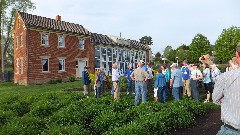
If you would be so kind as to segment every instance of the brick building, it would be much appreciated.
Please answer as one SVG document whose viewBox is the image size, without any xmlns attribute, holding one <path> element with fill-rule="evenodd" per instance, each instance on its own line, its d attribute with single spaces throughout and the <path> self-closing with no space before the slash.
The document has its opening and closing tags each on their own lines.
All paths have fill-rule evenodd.
<svg viewBox="0 0 240 135">
<path fill-rule="evenodd" d="M 111 73 L 111 67 L 113 62 L 117 62 L 120 69 L 124 71 L 129 63 L 133 63 L 134 66 L 141 58 L 147 62 L 149 61 L 149 56 L 150 48 L 134 40 L 126 40 L 121 38 L 93 33 L 92 34 L 85 28 L 81 25 L 67 22 L 61 20 L 61 16 L 56 16 L 56 19 L 52 19 L 21 12 L 17 12 L 13 31 L 14 45 L 14 82 L 23 85 L 45 83 L 51 80 L 57 80 L 59 79 L 66 80 L 71 76 L 78 78 L 80 77 L 85 65 L 92 67 L 89 72 L 94 73 L 94 70 L 101 67 L 105 67 L 108 74 Z"/>
</svg>

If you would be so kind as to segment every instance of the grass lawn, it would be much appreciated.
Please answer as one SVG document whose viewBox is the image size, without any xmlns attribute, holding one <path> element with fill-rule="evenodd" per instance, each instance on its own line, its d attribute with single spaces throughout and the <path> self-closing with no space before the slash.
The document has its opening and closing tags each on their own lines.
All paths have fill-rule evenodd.
<svg viewBox="0 0 240 135">
<path fill-rule="evenodd" d="M 212 108 L 212 103 L 205 104 L 201 102 L 196 102 L 188 98 L 185 98 L 178 102 L 173 102 L 172 97 L 166 104 L 158 104 L 153 102 L 153 95 L 148 96 L 148 100 L 146 104 L 141 104 L 137 106 L 134 106 L 134 95 L 128 95 L 124 92 L 121 92 L 121 96 L 119 101 L 115 102 L 109 92 L 104 96 L 97 100 L 92 94 L 89 99 L 83 96 L 82 92 L 65 92 L 65 90 L 77 88 L 82 88 L 81 81 L 76 81 L 72 82 L 53 84 L 22 86 L 16 85 L 12 83 L 0 83 L 0 135 L 16 134 L 33 135 L 37 134 L 46 135 L 50 134 L 53 135 L 65 134 L 100 135 L 100 134 L 111 135 L 119 134 L 123 135 L 128 134 L 170 134 L 173 129 L 192 127 L 195 123 L 195 117 L 206 114 L 206 108 Z"/>
<path fill-rule="evenodd" d="M 1 81 L 0 86 L 0 97 L 3 97 L 5 95 L 10 95 L 15 94 L 26 95 L 35 94 L 40 93 L 38 94 L 49 92 L 63 92 L 65 90 L 74 88 L 78 88 L 82 87 L 81 81 L 76 81 L 74 82 L 70 82 L 62 83 L 52 84 L 36 85 L 32 85 L 26 86 L 16 85 L 11 82 L 6 82 L 2 83 Z"/>
</svg>

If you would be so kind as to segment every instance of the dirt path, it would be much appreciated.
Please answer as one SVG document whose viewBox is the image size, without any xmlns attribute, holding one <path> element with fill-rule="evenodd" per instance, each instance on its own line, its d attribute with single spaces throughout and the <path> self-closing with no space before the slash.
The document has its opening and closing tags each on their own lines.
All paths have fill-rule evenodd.
<svg viewBox="0 0 240 135">
<path fill-rule="evenodd" d="M 172 135 L 216 135 L 216 134 L 220 128 L 222 124 L 221 120 L 220 119 L 221 112 L 220 109 L 218 110 L 208 110 L 206 114 L 206 115 L 199 117 L 196 120 L 196 125 L 193 127 L 185 129 L 178 129 L 172 132 Z"/>
</svg>

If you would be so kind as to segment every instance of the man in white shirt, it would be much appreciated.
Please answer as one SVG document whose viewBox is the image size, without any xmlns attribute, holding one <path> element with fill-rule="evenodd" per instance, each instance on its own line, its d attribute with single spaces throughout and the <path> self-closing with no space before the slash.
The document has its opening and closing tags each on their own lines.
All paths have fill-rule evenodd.
<svg viewBox="0 0 240 135">
<path fill-rule="evenodd" d="M 119 89 L 119 84 L 120 74 L 118 70 L 117 65 L 115 62 L 112 66 L 112 79 L 114 91 L 114 98 L 117 102 L 119 99 L 120 92 Z"/>
<path fill-rule="evenodd" d="M 199 97 L 198 82 L 201 78 L 202 80 L 202 74 L 200 70 L 198 69 L 199 65 L 198 64 L 194 64 L 192 67 L 190 78 L 190 82 L 192 97 L 195 99 L 193 100 L 199 101 Z"/>
</svg>

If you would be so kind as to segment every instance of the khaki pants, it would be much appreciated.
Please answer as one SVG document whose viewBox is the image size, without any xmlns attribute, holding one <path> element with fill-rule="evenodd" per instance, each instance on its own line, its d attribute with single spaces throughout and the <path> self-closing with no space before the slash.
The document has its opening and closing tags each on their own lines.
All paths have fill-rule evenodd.
<svg viewBox="0 0 240 135">
<path fill-rule="evenodd" d="M 90 85 L 84 85 L 83 87 L 84 89 L 84 93 L 83 91 L 84 96 L 89 96 L 90 90 Z"/>
<path fill-rule="evenodd" d="M 119 88 L 119 84 L 117 82 L 113 82 L 114 92 L 114 98 L 117 102 L 119 99 L 120 93 Z"/>
<path fill-rule="evenodd" d="M 189 98 L 191 95 L 190 84 L 190 80 L 183 80 L 183 93 L 184 97 L 186 95 L 188 95 Z"/>
</svg>

